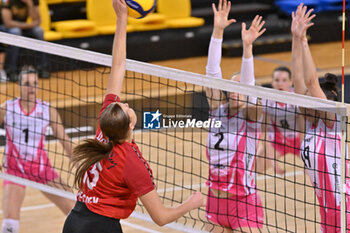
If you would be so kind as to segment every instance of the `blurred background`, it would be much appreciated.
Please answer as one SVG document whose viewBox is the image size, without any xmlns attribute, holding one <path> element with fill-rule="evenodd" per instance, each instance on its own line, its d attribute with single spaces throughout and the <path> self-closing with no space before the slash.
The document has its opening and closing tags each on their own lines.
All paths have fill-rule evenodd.
<svg viewBox="0 0 350 233">
<path fill-rule="evenodd" d="M 129 19 L 128 47 L 128 58 L 144 61 L 152 61 L 199 56 L 206 56 L 212 29 L 213 18 L 211 4 L 219 1 L 209 0 L 178 0 L 174 1 L 158 0 L 158 7 L 154 13 L 141 20 Z M 232 6 L 230 17 L 234 18 L 239 22 L 231 26 L 225 31 L 223 50 L 224 56 L 240 56 L 242 51 L 240 37 L 241 26 L 240 22 L 250 22 L 256 14 L 262 15 L 266 21 L 267 32 L 256 42 L 254 54 L 258 54 L 282 51 L 290 51 L 291 45 L 290 25 L 291 19 L 291 12 L 296 9 L 297 5 L 301 2 L 315 9 L 317 16 L 314 27 L 309 30 L 310 43 L 341 41 L 342 0 L 281 0 L 277 1 L 271 0 L 231 0 Z M 40 0 L 41 17 L 43 21 L 42 26 L 45 30 L 45 39 L 57 43 L 104 53 L 110 54 L 115 26 L 107 30 L 105 26 L 116 25 L 110 0 Z M 106 5 L 110 5 L 111 17 L 106 10 Z M 348 10 L 350 6 L 350 1 L 345 2 Z M 348 39 L 350 33 L 346 33 Z M 56 33 L 56 37 L 51 34 Z"/>
</svg>

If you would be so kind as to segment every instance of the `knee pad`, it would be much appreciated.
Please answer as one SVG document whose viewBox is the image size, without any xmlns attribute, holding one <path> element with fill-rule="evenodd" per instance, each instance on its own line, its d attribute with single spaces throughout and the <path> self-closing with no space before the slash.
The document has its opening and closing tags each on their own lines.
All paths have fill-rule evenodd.
<svg viewBox="0 0 350 233">
<path fill-rule="evenodd" d="M 19 220 L 11 219 L 4 219 L 2 223 L 1 233 L 19 233 Z"/>
</svg>

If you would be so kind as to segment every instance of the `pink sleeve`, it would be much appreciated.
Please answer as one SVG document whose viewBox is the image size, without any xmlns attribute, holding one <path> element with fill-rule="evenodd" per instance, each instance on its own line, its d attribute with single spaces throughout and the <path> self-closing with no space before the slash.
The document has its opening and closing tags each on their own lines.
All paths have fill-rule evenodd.
<svg viewBox="0 0 350 233">
<path fill-rule="evenodd" d="M 222 39 L 217 39 L 213 37 L 211 37 L 211 39 L 208 52 L 208 59 L 206 69 L 206 73 L 209 77 L 210 76 L 218 78 L 222 78 L 221 68 L 220 67 L 222 52 Z"/>
</svg>

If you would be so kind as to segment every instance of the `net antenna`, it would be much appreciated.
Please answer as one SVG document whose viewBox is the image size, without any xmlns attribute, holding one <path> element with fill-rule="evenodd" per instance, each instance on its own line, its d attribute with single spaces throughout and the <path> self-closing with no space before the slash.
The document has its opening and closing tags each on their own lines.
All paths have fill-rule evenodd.
<svg viewBox="0 0 350 233">
<path fill-rule="evenodd" d="M 342 233 L 346 233 L 347 229 L 347 223 L 346 212 L 347 214 L 346 205 L 346 171 L 346 159 L 346 147 L 347 149 L 346 141 L 347 125 L 343 123 L 342 127 L 341 148 L 341 153 L 342 159 L 341 157 L 343 171 L 342 169 L 341 179 L 343 182 L 342 189 L 341 187 L 342 192 L 341 213 L 341 231 Z M 343 0 L 343 4 L 342 25 L 342 104 L 346 103 L 345 102 L 345 89 L 344 84 L 345 80 L 345 40 L 346 18 L 346 0 Z M 344 120 L 346 120 L 346 116 L 344 116 Z"/>
</svg>

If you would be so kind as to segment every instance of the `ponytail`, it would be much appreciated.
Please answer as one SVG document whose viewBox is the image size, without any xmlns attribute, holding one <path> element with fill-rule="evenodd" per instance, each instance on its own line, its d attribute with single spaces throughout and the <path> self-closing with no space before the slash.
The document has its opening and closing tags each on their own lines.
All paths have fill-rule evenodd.
<svg viewBox="0 0 350 233">
<path fill-rule="evenodd" d="M 83 179 L 85 174 L 92 165 L 105 158 L 110 154 L 113 148 L 112 142 L 105 144 L 101 143 L 94 139 L 86 139 L 83 143 L 79 145 L 74 148 L 73 153 L 71 160 L 72 164 L 71 163 L 72 168 L 75 167 L 77 168 L 74 179 L 74 186 L 78 189 L 83 188 Z"/>
<path fill-rule="evenodd" d="M 113 146 L 119 144 L 123 143 L 130 133 L 130 119 L 128 114 L 124 112 L 119 104 L 114 103 L 109 105 L 103 112 L 100 117 L 99 124 L 104 137 L 110 139 L 108 144 L 101 143 L 96 140 L 92 139 L 87 139 L 81 144 L 75 147 L 73 151 L 73 155 L 71 160 L 72 164 L 72 168 L 75 167 L 77 168 L 74 180 L 74 186 L 79 189 L 83 188 L 83 181 L 85 173 L 91 166 L 107 157 L 112 152 Z"/>
</svg>

